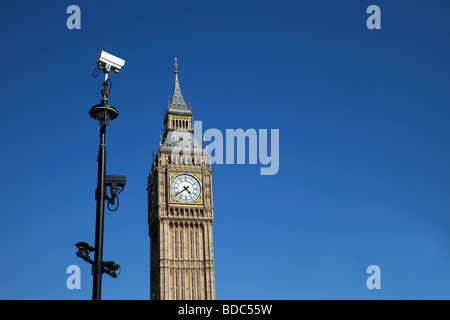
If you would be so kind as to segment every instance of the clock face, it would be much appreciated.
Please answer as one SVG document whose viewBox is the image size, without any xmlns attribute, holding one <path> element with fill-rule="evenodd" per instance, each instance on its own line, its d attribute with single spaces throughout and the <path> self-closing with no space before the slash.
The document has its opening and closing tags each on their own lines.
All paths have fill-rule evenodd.
<svg viewBox="0 0 450 320">
<path fill-rule="evenodd" d="M 182 174 L 177 176 L 172 180 L 171 187 L 171 192 L 174 197 L 180 202 L 189 203 L 194 201 L 198 199 L 200 195 L 201 190 L 200 185 L 197 179 L 190 175 L 186 174 Z"/>
</svg>

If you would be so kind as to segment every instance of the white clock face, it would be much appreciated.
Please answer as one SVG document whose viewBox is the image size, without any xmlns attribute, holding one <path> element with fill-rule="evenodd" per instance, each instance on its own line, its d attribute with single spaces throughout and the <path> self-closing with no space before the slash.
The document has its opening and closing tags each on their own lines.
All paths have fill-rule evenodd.
<svg viewBox="0 0 450 320">
<path fill-rule="evenodd" d="M 178 201 L 188 203 L 197 200 L 200 195 L 201 190 L 200 185 L 196 178 L 190 175 L 186 174 L 177 175 L 173 180 L 171 184 L 171 190 L 172 194 Z"/>
</svg>

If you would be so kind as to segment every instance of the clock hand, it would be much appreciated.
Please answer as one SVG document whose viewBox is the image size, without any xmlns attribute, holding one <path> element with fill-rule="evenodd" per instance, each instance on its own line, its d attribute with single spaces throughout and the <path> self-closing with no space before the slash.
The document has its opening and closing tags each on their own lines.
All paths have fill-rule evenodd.
<svg viewBox="0 0 450 320">
<path fill-rule="evenodd" d="M 176 197 L 185 190 L 183 188 L 183 190 L 179 192 L 176 194 L 175 193 L 175 197 Z"/>
<path fill-rule="evenodd" d="M 184 186 L 183 189 L 184 190 L 182 190 L 175 195 L 175 197 L 179 195 L 181 193 L 186 190 L 187 191 L 190 193 L 192 193 L 188 190 L 188 186 Z"/>
</svg>

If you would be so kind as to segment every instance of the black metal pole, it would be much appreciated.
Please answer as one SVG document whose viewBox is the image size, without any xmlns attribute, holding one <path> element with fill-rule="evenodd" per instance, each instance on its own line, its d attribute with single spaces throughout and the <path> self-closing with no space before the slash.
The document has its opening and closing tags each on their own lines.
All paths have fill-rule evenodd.
<svg viewBox="0 0 450 320">
<path fill-rule="evenodd" d="M 96 196 L 97 205 L 96 206 L 96 218 L 95 241 L 94 261 L 93 268 L 93 287 L 92 300 L 101 300 L 102 275 L 103 271 L 102 261 L 103 259 L 103 241 L 104 229 L 105 183 L 106 161 L 105 133 L 106 129 L 106 124 L 103 124 L 100 130 L 100 141 L 98 157 L 98 174 Z"/>
</svg>

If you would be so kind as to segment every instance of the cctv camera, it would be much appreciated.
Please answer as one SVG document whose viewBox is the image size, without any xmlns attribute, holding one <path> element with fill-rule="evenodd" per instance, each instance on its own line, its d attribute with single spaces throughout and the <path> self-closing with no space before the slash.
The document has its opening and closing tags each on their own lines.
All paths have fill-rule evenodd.
<svg viewBox="0 0 450 320">
<path fill-rule="evenodd" d="M 121 69 L 124 65 L 125 64 L 125 60 L 121 59 L 110 54 L 104 51 L 101 51 L 97 63 L 98 65 L 108 72 L 111 70 L 116 73 L 119 73 Z"/>
<path fill-rule="evenodd" d="M 126 182 L 126 176 L 122 175 L 106 175 L 105 178 L 105 182 L 106 186 L 110 186 L 112 189 L 116 189 L 119 187 L 123 188 L 125 186 Z"/>
<path fill-rule="evenodd" d="M 120 267 L 120 265 L 115 263 L 115 261 L 103 261 L 103 266 L 109 270 L 113 271 L 117 271 Z"/>
<path fill-rule="evenodd" d="M 84 253 L 85 256 L 89 256 L 89 253 L 95 251 L 95 248 L 94 248 L 87 243 L 85 242 L 79 242 L 74 245 L 77 247 L 79 253 Z"/>
</svg>

